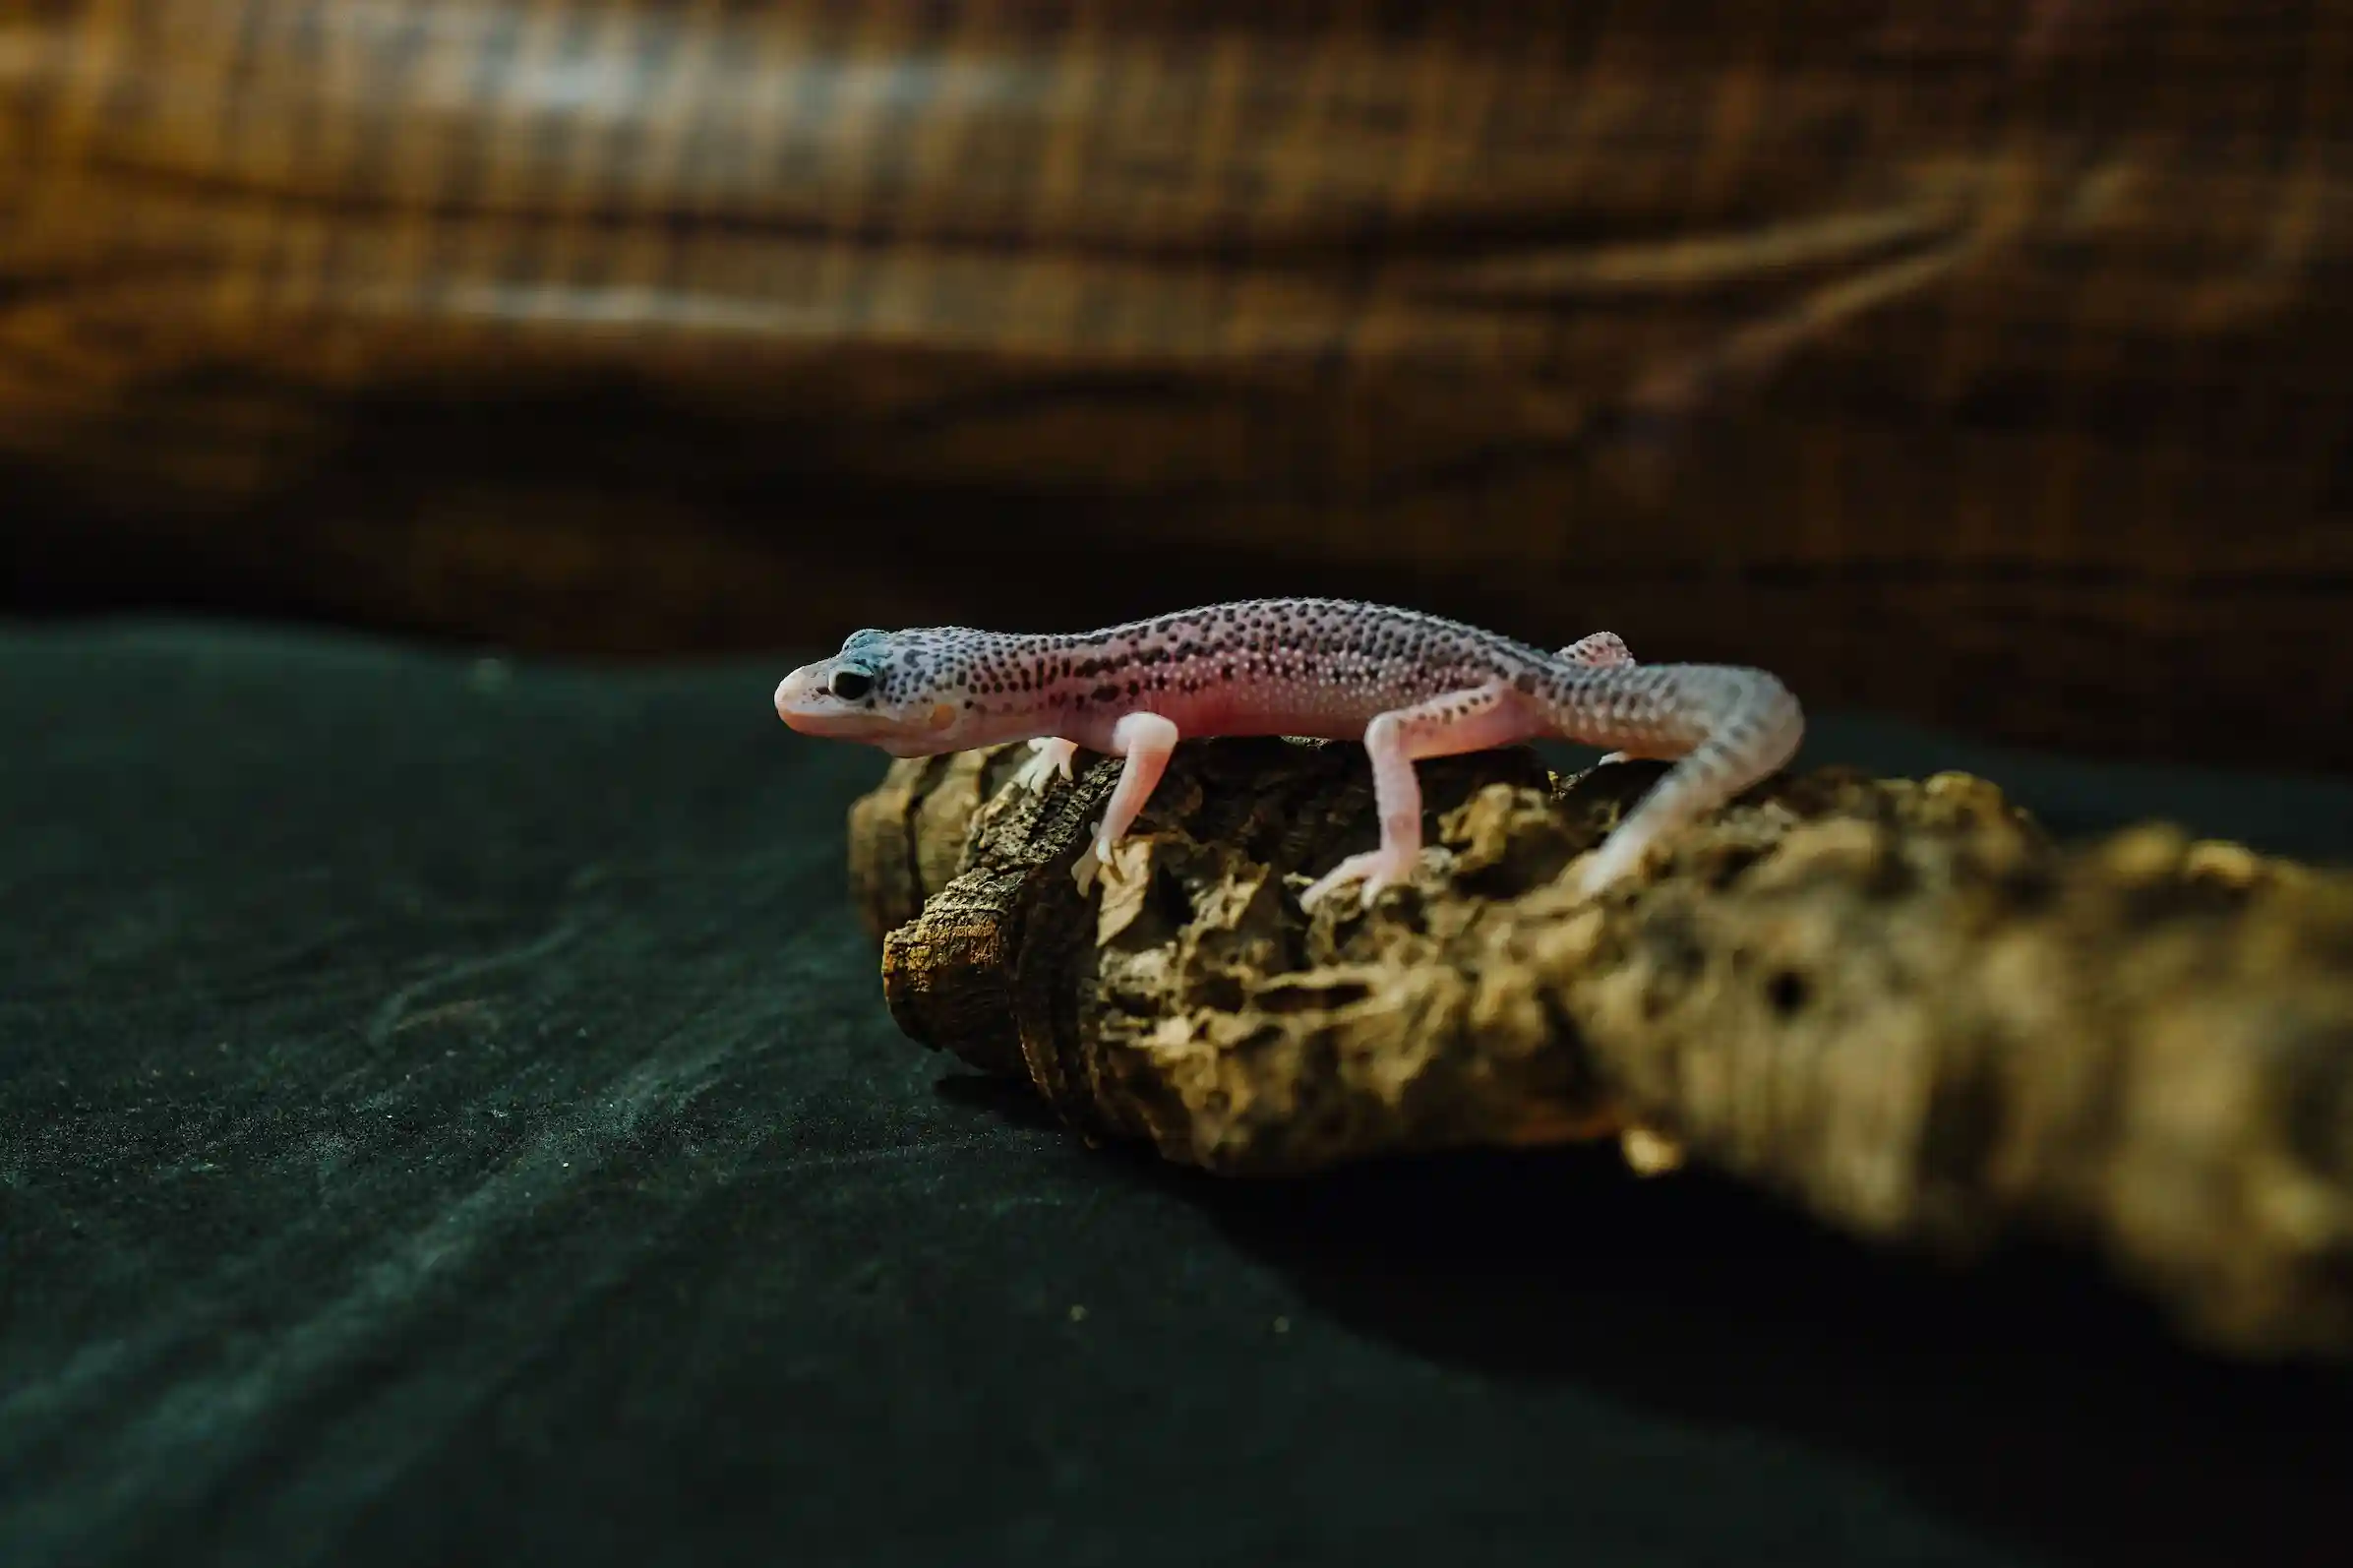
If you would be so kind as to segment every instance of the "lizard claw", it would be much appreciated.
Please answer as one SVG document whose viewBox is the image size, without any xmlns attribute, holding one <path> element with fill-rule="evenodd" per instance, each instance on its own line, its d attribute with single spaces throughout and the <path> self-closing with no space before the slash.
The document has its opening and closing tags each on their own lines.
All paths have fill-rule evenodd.
<svg viewBox="0 0 2353 1568">
<path fill-rule="evenodd" d="M 1113 856 L 1114 845 L 1102 837 L 1102 822 L 1089 823 L 1087 844 L 1072 865 L 1071 874 L 1082 895 L 1091 893 L 1098 876 L 1108 883 L 1117 883 L 1123 875 Z"/>
</svg>

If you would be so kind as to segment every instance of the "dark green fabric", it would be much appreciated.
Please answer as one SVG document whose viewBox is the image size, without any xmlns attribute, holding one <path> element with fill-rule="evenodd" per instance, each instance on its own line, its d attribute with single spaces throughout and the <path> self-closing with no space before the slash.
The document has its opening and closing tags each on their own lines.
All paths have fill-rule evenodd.
<svg viewBox="0 0 2353 1568">
<path fill-rule="evenodd" d="M 2344 1379 L 2229 1369 L 2180 1352 L 2139 1307 L 2072 1265 L 2037 1259 L 1963 1279 L 1863 1252 L 1707 1178 L 1635 1183 L 1600 1153 L 1449 1160 L 1273 1186 L 1222 1182 L 1082 1144 L 892 1029 L 843 891 L 842 812 L 881 759 L 790 736 L 767 707 L 776 665 L 665 675 L 518 671 L 308 636 L 159 626 L 0 632 L 0 1564 L 151 1563 L 1656 1564 L 2341 1563 L 2353 1409 Z M 2353 790 L 2019 761 L 2001 773 L 2075 826 L 2164 810 L 2277 847 L 2343 854 Z M 1824 723 L 1809 754 L 1904 768 L 1986 764 L 1983 754 L 1891 728 Z"/>
</svg>

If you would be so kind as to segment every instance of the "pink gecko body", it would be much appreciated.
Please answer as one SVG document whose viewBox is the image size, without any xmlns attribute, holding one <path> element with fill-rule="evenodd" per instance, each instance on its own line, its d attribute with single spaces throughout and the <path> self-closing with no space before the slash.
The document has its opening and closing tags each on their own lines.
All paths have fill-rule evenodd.
<svg viewBox="0 0 2353 1568">
<path fill-rule="evenodd" d="M 1282 597 L 1210 606 L 1076 634 L 1002 633 L 950 627 L 852 633 L 837 655 L 797 669 L 776 688 L 776 711 L 794 730 L 872 744 L 896 756 L 925 755 L 1029 739 L 1039 752 L 1027 776 L 1036 785 L 1084 748 L 1124 759 L 1089 857 L 1100 865 L 1137 818 L 1180 738 L 1280 735 L 1362 742 L 1369 755 L 1381 831 L 1380 848 L 1348 858 L 1300 894 L 1307 907 L 1353 879 L 1365 902 L 1412 873 L 1421 848 L 1421 804 L 1414 761 L 1550 737 L 1616 749 L 1618 755 L 1676 759 L 1674 767 L 1585 862 L 1581 887 L 1595 893 L 1632 871 L 1658 841 L 1786 763 L 1803 736 L 1802 711 L 1782 684 L 1764 670 L 1711 665 L 1636 665 L 1615 635 L 1599 633 L 1555 652 L 1423 613 L 1341 600 Z"/>
</svg>

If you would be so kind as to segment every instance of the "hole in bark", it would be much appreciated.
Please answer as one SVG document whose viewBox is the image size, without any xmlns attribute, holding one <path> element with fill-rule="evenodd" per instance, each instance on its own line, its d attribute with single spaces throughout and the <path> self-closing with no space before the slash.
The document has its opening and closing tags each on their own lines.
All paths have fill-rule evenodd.
<svg viewBox="0 0 2353 1568">
<path fill-rule="evenodd" d="M 1706 879 L 1709 886 L 1718 890 L 1728 888 L 1741 874 L 1762 858 L 1764 852 L 1760 847 L 1752 845 L 1725 846 L 1716 857 L 1706 872 Z"/>
<path fill-rule="evenodd" d="M 1190 922 L 1194 911 L 1191 896 L 1182 882 L 1171 870 L 1160 865 L 1156 857 L 1148 895 L 1150 915 L 1169 933 L 1180 931 Z"/>
<path fill-rule="evenodd" d="M 1770 1004 L 1776 1012 L 1785 1017 L 1795 1014 L 1806 1006 L 1811 997 L 1811 985 L 1805 976 L 1793 970 L 1783 969 L 1775 971 L 1767 983 L 1767 995 Z"/>
<path fill-rule="evenodd" d="M 1269 1014 L 1293 1014 L 1314 1011 L 1323 1012 L 1336 1011 L 1361 1002 L 1371 996 L 1371 988 L 1363 983 L 1353 981 L 1324 982 L 1312 980 L 1303 982 L 1285 980 L 1258 988 L 1253 999 L 1259 1011 Z"/>
</svg>

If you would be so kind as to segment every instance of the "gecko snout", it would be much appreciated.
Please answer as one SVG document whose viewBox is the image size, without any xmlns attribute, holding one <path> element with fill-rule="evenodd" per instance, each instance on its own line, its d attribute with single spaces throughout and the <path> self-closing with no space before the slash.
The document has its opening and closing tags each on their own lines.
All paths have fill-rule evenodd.
<svg viewBox="0 0 2353 1568">
<path fill-rule="evenodd" d="M 794 730 L 811 734 L 829 733 L 858 716 L 857 705 L 837 698 L 830 688 L 830 660 L 795 668 L 780 681 L 774 692 L 774 705 L 779 718 Z"/>
<path fill-rule="evenodd" d="M 804 704 L 804 694 L 806 690 L 805 671 L 796 670 L 783 678 L 776 687 L 773 695 L 773 703 L 778 716 L 788 727 L 799 728 L 796 720 Z"/>
</svg>

